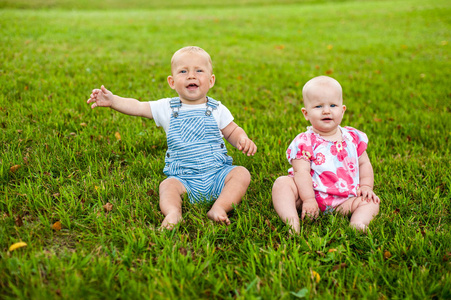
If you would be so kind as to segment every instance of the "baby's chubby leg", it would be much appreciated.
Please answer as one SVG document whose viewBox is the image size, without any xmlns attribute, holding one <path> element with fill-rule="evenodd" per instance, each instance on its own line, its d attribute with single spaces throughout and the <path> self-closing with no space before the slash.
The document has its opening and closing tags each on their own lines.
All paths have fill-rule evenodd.
<svg viewBox="0 0 451 300">
<path fill-rule="evenodd" d="M 277 213 L 282 220 L 287 224 L 291 226 L 295 233 L 300 233 L 300 222 L 298 214 L 298 209 L 300 209 L 302 204 L 301 200 L 299 196 L 298 190 L 293 177 L 285 176 L 281 176 L 275 180 L 272 190 L 272 198 L 274 207 Z"/>
<path fill-rule="evenodd" d="M 160 199 L 160 208 L 165 217 L 161 225 L 162 228 L 171 229 L 178 223 L 182 220 L 182 196 L 186 191 L 185 187 L 180 181 L 174 178 L 168 178 L 161 182 L 159 189 Z"/>
<path fill-rule="evenodd" d="M 375 201 L 366 199 L 360 196 L 361 197 L 354 197 L 350 198 L 339 206 L 338 205 L 337 209 L 340 213 L 345 214 L 352 213 L 350 221 L 350 226 L 360 230 L 365 231 L 373 218 L 378 214 L 379 210 L 379 201 Z"/>
<path fill-rule="evenodd" d="M 229 174 L 225 177 L 225 183 L 221 193 L 210 210 L 207 214 L 207 217 L 216 222 L 221 223 L 228 225 L 231 223 L 227 215 L 227 213 L 233 209 L 233 205 L 238 205 L 246 192 L 248 187 L 250 183 L 251 177 L 249 171 L 245 168 L 241 166 L 237 166 L 231 170 Z"/>
</svg>

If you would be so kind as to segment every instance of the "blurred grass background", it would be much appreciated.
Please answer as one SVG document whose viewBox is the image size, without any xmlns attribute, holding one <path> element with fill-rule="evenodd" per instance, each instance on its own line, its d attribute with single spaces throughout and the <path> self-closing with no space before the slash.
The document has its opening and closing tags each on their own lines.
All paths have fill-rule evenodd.
<svg viewBox="0 0 451 300">
<path fill-rule="evenodd" d="M 398 298 L 445 299 L 450 297 L 450 146 L 450 18 L 451 6 L 448 1 L 280 1 L 276 3 L 261 1 L 158 2 L 154 1 L 0 1 L 0 258 L 0 296 L 6 298 L 296 298 Z M 250 159 L 228 147 L 236 164 L 247 167 L 254 178 L 242 204 L 231 214 L 232 226 L 215 226 L 206 217 L 207 205 L 184 205 L 185 222 L 174 232 L 156 231 L 163 218 L 158 206 L 158 185 L 164 178 L 162 171 L 166 146 L 165 133 L 150 120 L 128 117 L 107 109 L 91 110 L 86 102 L 92 89 L 102 84 L 118 95 L 149 101 L 174 95 L 166 82 L 173 52 L 186 45 L 199 45 L 211 53 L 217 82 L 209 95 L 223 102 L 259 147 L 258 154 Z M 383 200 L 380 213 L 371 224 L 368 236 L 350 230 L 347 218 L 331 215 L 304 224 L 301 236 L 291 237 L 271 205 L 271 184 L 289 168 L 284 153 L 291 140 L 308 125 L 300 113 L 302 85 L 311 77 L 325 74 L 338 79 L 343 87 L 347 111 L 342 123 L 366 131 L 370 140 L 368 151 L 375 171 L 376 191 Z M 29 246 L 10 252 L 8 247 L 18 241 L 26 242 Z M 57 221 L 63 225 L 61 230 L 51 229 Z"/>
</svg>

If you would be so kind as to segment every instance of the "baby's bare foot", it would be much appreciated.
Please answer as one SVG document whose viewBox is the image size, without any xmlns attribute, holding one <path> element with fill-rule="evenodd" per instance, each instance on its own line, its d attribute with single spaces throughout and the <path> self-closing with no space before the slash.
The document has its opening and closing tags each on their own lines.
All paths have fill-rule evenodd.
<svg viewBox="0 0 451 300">
<path fill-rule="evenodd" d="M 161 225 L 161 228 L 164 229 L 172 230 L 175 226 L 177 224 L 182 220 L 182 216 L 180 214 L 174 213 L 170 213 L 172 214 L 168 214 L 164 219 Z"/>
<path fill-rule="evenodd" d="M 299 234 L 300 232 L 300 228 L 299 217 L 296 221 L 296 219 L 289 219 L 286 224 L 290 226 L 289 234 L 292 235 Z"/>
<path fill-rule="evenodd" d="M 207 217 L 212 220 L 219 223 L 229 225 L 231 223 L 227 215 L 226 211 L 218 207 L 212 207 L 210 211 L 207 213 Z"/>
<path fill-rule="evenodd" d="M 367 232 L 368 228 L 368 226 L 362 223 L 351 223 L 350 226 L 354 228 L 363 232 Z"/>
</svg>

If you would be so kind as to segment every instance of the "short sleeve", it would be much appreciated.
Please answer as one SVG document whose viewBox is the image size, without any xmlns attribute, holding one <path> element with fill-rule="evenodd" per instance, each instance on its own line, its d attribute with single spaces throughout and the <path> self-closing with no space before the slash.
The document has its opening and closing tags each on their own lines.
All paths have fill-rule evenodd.
<svg viewBox="0 0 451 300">
<path fill-rule="evenodd" d="M 234 120 L 234 118 L 228 108 L 223 105 L 218 101 L 220 103 L 218 109 L 218 114 L 216 115 L 214 110 L 213 115 L 217 122 L 219 129 L 222 130 Z"/>
<path fill-rule="evenodd" d="M 344 127 L 348 132 L 350 135 L 352 139 L 353 144 L 355 145 L 357 150 L 357 154 L 359 157 L 366 151 L 368 143 L 368 138 L 366 134 L 354 128 L 350 127 Z"/>
<path fill-rule="evenodd" d="M 286 156 L 290 165 L 293 159 L 303 159 L 310 162 L 313 158 L 313 152 L 312 141 L 308 133 L 305 132 L 298 135 L 291 143 L 288 148 L 286 152 Z"/>
<path fill-rule="evenodd" d="M 153 118 L 155 122 L 158 127 L 163 127 L 163 129 L 167 132 L 169 128 L 170 116 L 171 109 L 170 108 L 170 102 L 171 98 L 166 98 L 155 101 L 150 101 L 149 104 L 151 108 Z"/>
</svg>

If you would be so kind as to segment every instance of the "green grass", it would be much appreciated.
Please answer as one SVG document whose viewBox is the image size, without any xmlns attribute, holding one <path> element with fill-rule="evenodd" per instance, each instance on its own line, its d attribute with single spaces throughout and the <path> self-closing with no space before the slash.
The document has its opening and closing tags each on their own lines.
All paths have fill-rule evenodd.
<svg viewBox="0 0 451 300">
<path fill-rule="evenodd" d="M 0 8 L 0 116 L 0 299 L 106 299 L 177 298 L 306 299 L 449 299 L 451 295 L 450 172 L 451 98 L 450 79 L 451 5 L 447 0 L 339 1 L 286 1 L 271 5 L 271 1 L 209 1 L 197 6 L 194 1 L 174 2 L 165 6 L 158 1 L 135 1 L 125 10 L 123 1 L 92 3 L 80 1 L 2 1 Z M 155 230 L 164 218 L 158 207 L 158 185 L 164 178 L 165 133 L 150 120 L 129 117 L 107 109 L 91 110 L 86 102 L 92 89 L 103 84 L 114 93 L 146 101 L 174 95 L 166 83 L 172 52 L 186 45 L 200 45 L 212 55 L 217 82 L 209 95 L 223 102 L 259 147 L 257 155 L 250 159 L 229 147 L 235 163 L 250 169 L 253 180 L 242 203 L 230 216 L 232 223 L 229 227 L 214 224 L 205 216 L 209 206 L 184 204 L 185 223 L 172 232 Z M 347 217 L 328 215 L 303 224 L 301 236 L 290 237 L 287 228 L 278 218 L 271 204 L 271 186 L 289 167 L 284 154 L 289 142 L 308 125 L 301 115 L 301 86 L 311 77 L 327 73 L 342 82 L 347 110 L 343 123 L 366 132 L 370 140 L 368 151 L 375 171 L 376 191 L 382 199 L 381 212 L 370 225 L 369 235 L 351 230 Z M 29 245 L 9 253 L 8 246 L 23 240 Z M 51 224 L 60 221 L 63 229 L 53 232 Z M 114 206 L 108 213 L 102 207 L 108 202 Z M 319 283 L 312 275 L 313 270 L 320 275 Z"/>
</svg>

